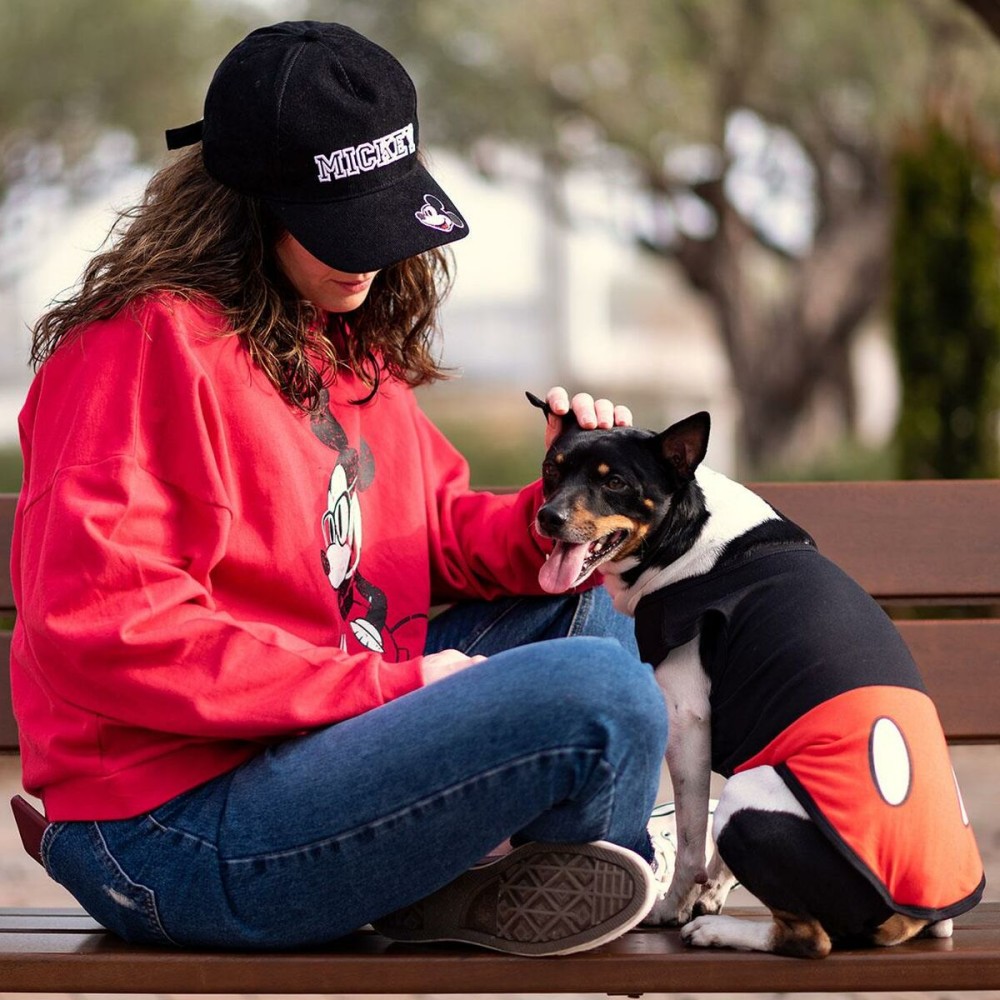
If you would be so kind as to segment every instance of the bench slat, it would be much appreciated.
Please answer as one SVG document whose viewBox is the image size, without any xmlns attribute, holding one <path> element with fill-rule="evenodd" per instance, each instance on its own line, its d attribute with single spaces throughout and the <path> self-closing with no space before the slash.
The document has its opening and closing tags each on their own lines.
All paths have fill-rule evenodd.
<svg viewBox="0 0 1000 1000">
<path fill-rule="evenodd" d="M 0 922 L 0 983 L 7 992 L 74 992 L 393 994 L 460 993 L 580 993 L 783 992 L 829 992 L 1000 989 L 1000 903 L 987 903 L 959 920 L 952 940 L 919 940 L 894 948 L 836 952 L 821 961 L 685 948 L 675 930 L 639 930 L 594 951 L 551 959 L 522 959 L 475 949 L 444 946 L 414 947 L 393 944 L 372 932 L 359 932 L 323 950 L 288 954 L 200 954 L 127 945 L 109 934 L 48 927 L 43 915 L 34 929 L 7 930 Z"/>
<path fill-rule="evenodd" d="M 922 673 L 929 692 L 936 705 L 947 737 L 951 743 L 1000 742 L 1000 620 L 922 621 L 902 621 L 896 623 Z"/>
<path fill-rule="evenodd" d="M 992 480 L 938 480 L 914 482 L 885 482 L 765 483 L 754 486 L 773 506 L 812 533 L 820 549 L 879 599 L 954 598 L 957 604 L 963 599 L 988 599 L 1000 596 L 1000 483 Z"/>
</svg>

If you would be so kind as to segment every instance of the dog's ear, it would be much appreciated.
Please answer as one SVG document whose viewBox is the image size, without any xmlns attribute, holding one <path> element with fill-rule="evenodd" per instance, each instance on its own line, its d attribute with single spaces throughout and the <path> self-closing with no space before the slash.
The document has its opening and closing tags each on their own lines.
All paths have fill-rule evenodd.
<svg viewBox="0 0 1000 1000">
<path fill-rule="evenodd" d="M 534 406 L 542 410 L 545 416 L 548 417 L 551 413 L 551 409 L 546 401 L 540 398 L 529 391 L 525 391 L 525 395 L 529 402 Z"/>
<path fill-rule="evenodd" d="M 657 438 L 663 457 L 685 482 L 693 479 L 696 469 L 706 455 L 710 428 L 710 415 L 702 410 L 674 424 L 660 434 Z"/>
<path fill-rule="evenodd" d="M 529 402 L 534 406 L 542 410 L 547 419 L 558 416 L 551 409 L 548 403 L 527 390 L 525 394 Z M 571 408 L 567 413 L 556 419 L 561 419 L 562 427 L 561 434 L 580 429 L 574 412 Z"/>
</svg>

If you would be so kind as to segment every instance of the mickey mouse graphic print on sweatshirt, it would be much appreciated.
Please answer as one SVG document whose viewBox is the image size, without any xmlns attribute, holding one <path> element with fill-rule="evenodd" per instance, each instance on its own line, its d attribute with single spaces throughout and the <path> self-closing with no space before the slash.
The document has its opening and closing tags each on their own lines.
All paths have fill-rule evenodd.
<svg viewBox="0 0 1000 1000">
<path fill-rule="evenodd" d="M 329 392 L 325 388 L 320 394 L 321 410 L 311 417 L 310 426 L 317 438 L 337 453 L 337 460 L 329 479 L 326 508 L 322 517 L 323 546 L 321 556 L 323 569 L 337 593 L 340 617 L 345 626 L 341 639 L 341 648 L 347 649 L 347 637 L 349 633 L 365 648 L 383 654 L 390 648 L 394 660 L 410 658 L 420 652 L 427 618 L 425 613 L 415 612 L 392 624 L 388 621 L 389 603 L 384 591 L 365 576 L 361 566 L 363 542 L 361 494 L 372 485 L 375 474 L 375 463 L 371 450 L 363 439 L 357 448 L 351 446 L 338 420 L 329 409 Z"/>
</svg>

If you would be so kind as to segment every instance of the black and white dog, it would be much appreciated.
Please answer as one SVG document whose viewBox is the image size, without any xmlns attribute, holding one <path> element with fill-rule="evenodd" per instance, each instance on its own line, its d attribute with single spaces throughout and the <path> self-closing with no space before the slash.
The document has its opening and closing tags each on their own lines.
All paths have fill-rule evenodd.
<svg viewBox="0 0 1000 1000">
<path fill-rule="evenodd" d="M 898 944 L 923 931 L 942 938 L 951 935 L 951 918 L 975 906 L 984 891 L 983 868 L 954 777 L 938 716 L 899 633 L 876 603 L 818 550 L 810 536 L 749 490 L 702 465 L 709 436 L 709 414 L 699 412 L 658 434 L 633 428 L 581 432 L 570 415 L 543 464 L 544 503 L 537 514 L 537 530 L 555 545 L 538 579 L 548 592 L 566 592 L 599 568 L 619 610 L 634 616 L 641 657 L 655 667 L 671 721 L 667 761 L 676 801 L 679 851 L 671 885 L 646 922 L 681 925 L 685 942 L 820 958 L 838 943 Z M 719 914 L 735 877 L 772 911 L 772 922 L 749 921 Z M 712 825 L 717 851 L 705 863 L 710 771 L 728 777 Z"/>
</svg>

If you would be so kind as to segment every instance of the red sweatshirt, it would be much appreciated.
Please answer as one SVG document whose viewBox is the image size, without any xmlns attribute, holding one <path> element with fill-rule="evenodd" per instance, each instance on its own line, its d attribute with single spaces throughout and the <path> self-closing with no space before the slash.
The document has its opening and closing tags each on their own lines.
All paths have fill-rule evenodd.
<svg viewBox="0 0 1000 1000">
<path fill-rule="evenodd" d="M 370 405 L 351 405 L 368 390 L 351 377 L 337 380 L 322 418 L 310 418 L 286 404 L 211 306 L 161 295 L 83 331 L 47 360 L 36 377 L 19 420 L 25 471 L 13 536 L 12 575 L 18 614 L 12 644 L 11 678 L 27 791 L 42 797 L 50 820 L 126 818 L 135 815 L 242 763 L 270 742 L 361 713 L 418 688 L 428 608 L 432 600 L 540 592 L 536 574 L 545 556 L 530 527 L 541 495 L 537 483 L 510 497 L 469 491 L 467 464 L 422 414 L 407 386 L 388 381 Z"/>
</svg>

